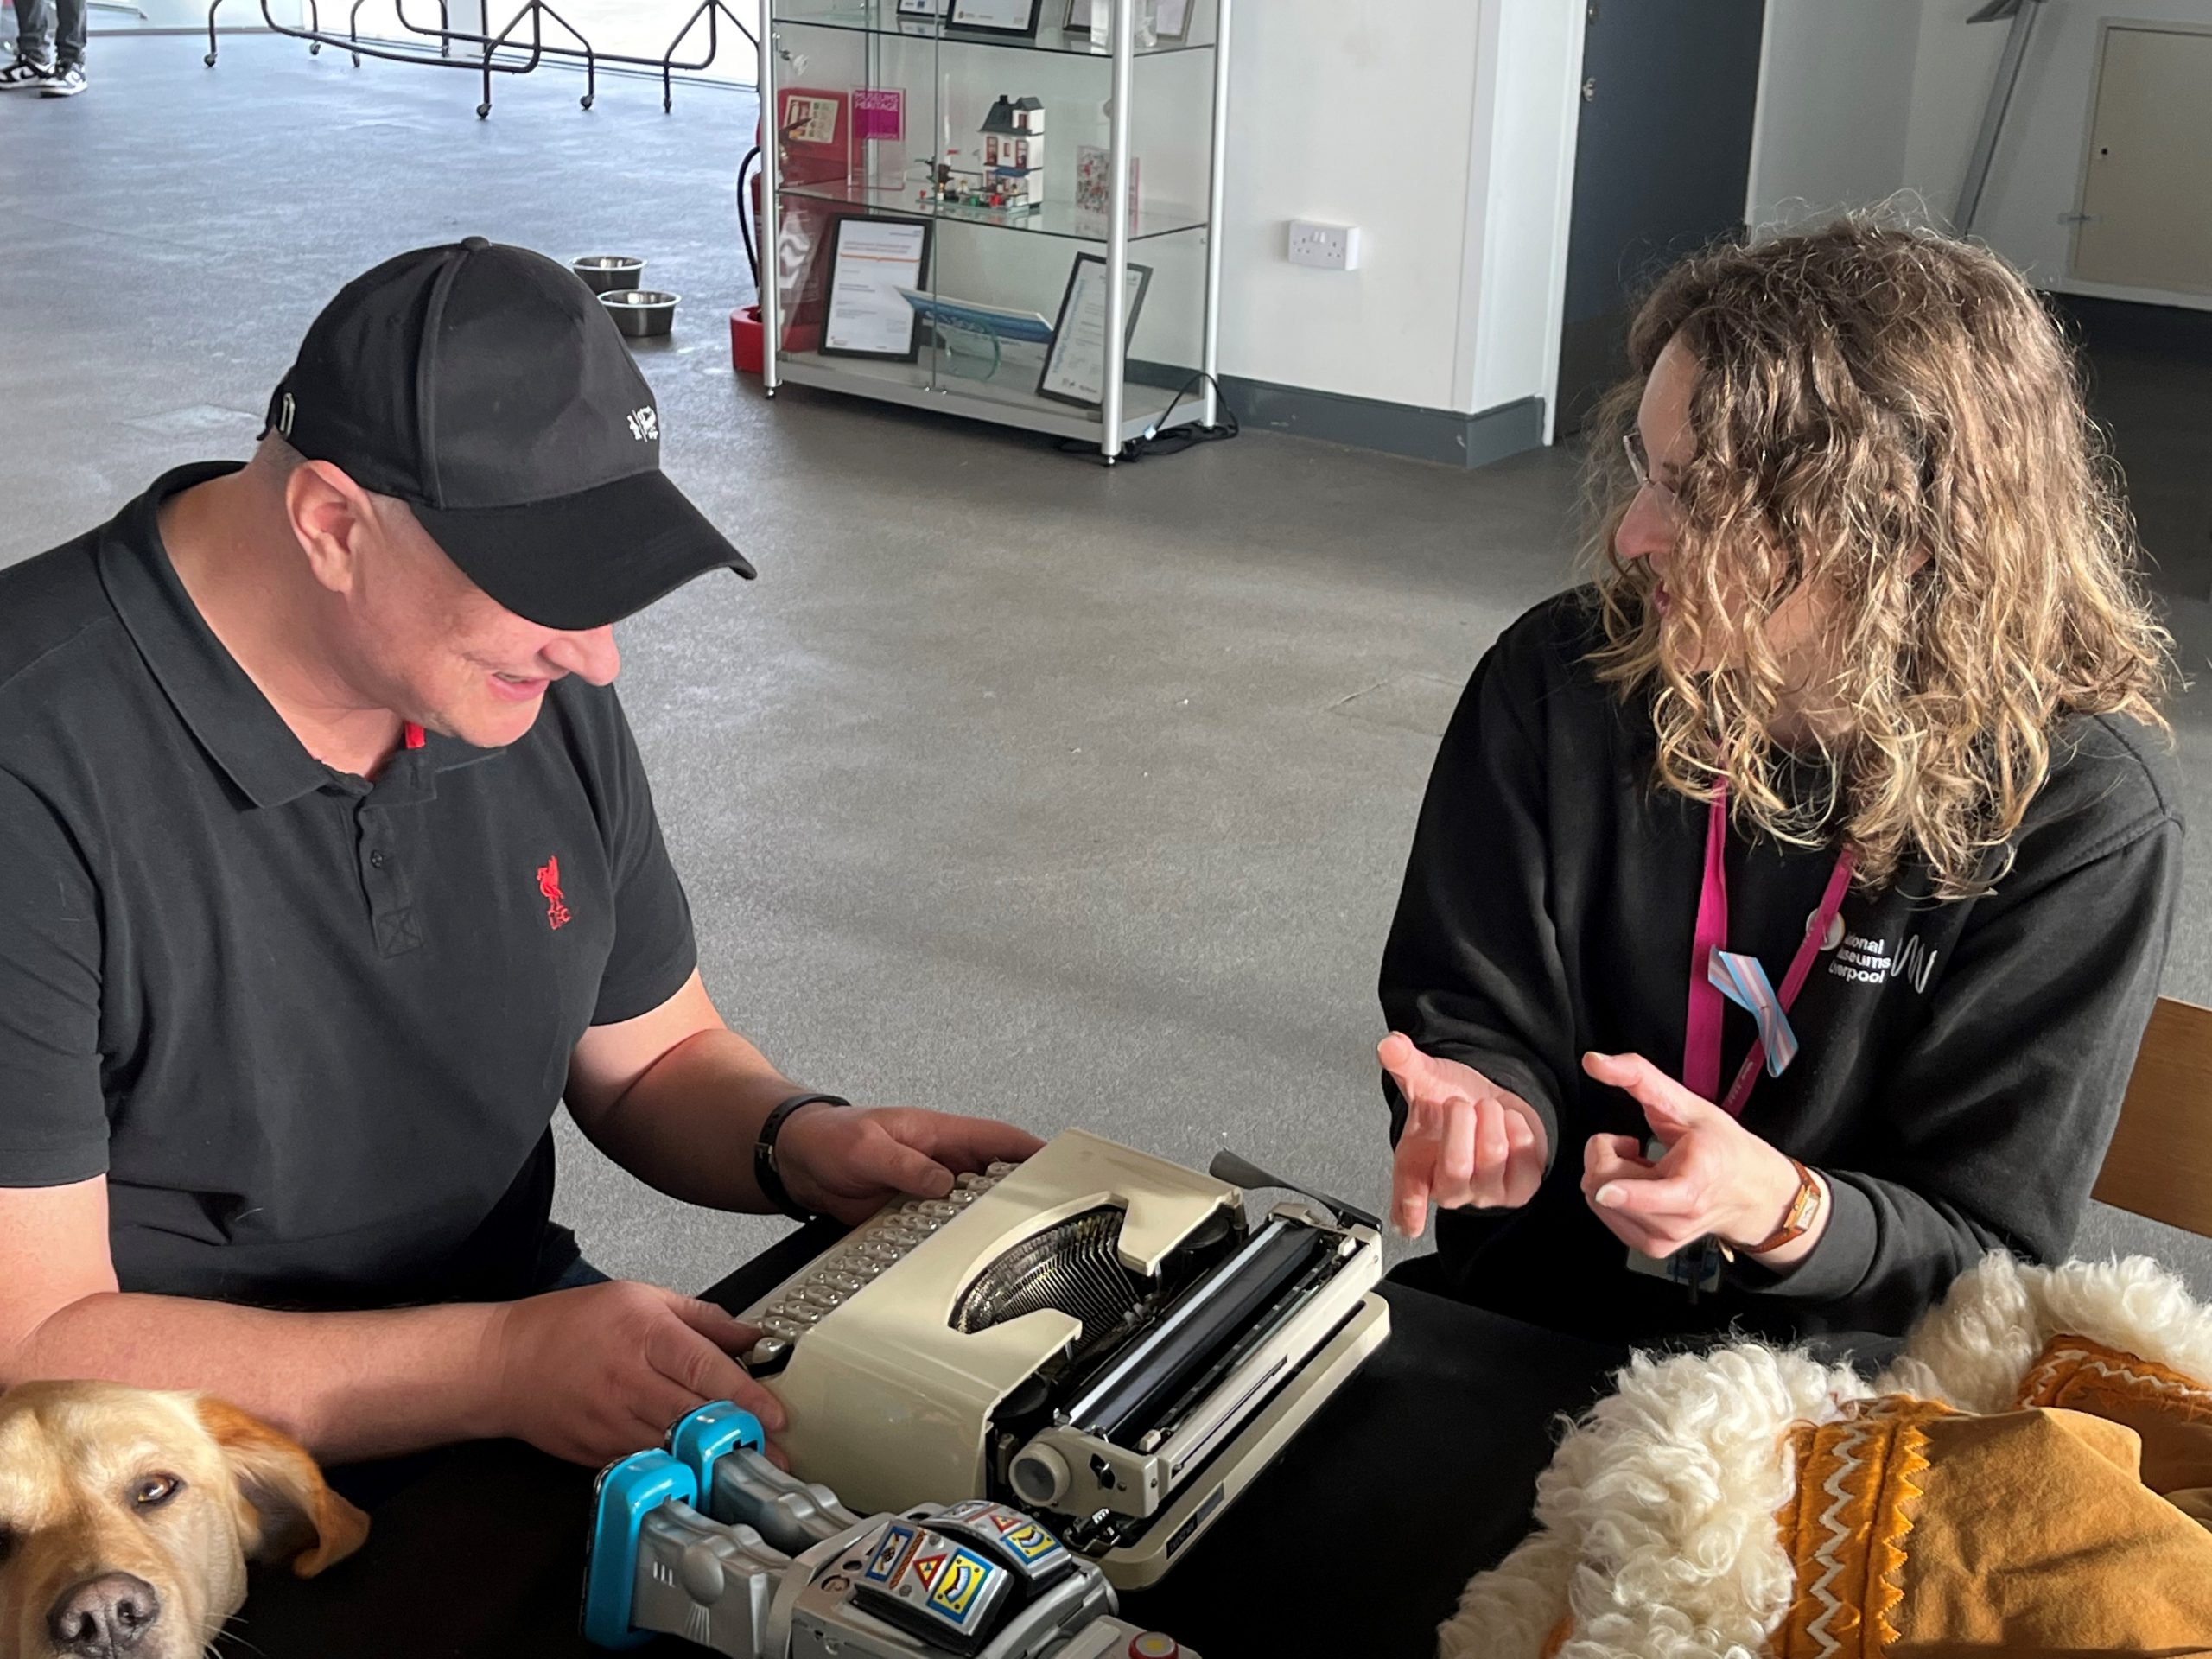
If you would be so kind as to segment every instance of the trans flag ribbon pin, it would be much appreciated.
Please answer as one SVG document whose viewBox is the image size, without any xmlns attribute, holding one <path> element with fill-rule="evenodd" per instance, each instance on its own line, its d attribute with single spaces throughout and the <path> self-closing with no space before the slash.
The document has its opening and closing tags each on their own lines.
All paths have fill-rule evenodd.
<svg viewBox="0 0 2212 1659">
<path fill-rule="evenodd" d="M 1755 1017 L 1769 1076 L 1779 1077 L 1797 1054 L 1798 1044 L 1788 1018 L 1761 963 L 1752 956 L 1717 950 L 1712 950 L 1708 963 L 1709 982 Z"/>
</svg>

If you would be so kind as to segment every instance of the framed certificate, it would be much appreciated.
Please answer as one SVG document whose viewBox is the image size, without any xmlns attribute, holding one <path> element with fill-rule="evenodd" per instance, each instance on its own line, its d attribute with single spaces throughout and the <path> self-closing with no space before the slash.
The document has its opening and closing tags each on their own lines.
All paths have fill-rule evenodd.
<svg viewBox="0 0 2212 1659">
<path fill-rule="evenodd" d="M 950 0 L 897 0 L 897 16 L 902 18 L 915 18 L 935 22 L 943 21 Z"/>
<path fill-rule="evenodd" d="M 955 27 L 998 34 L 1034 35 L 1041 0 L 953 0 L 949 22 Z"/>
<path fill-rule="evenodd" d="M 1196 0 L 1157 0 L 1154 34 L 1158 40 L 1179 41 L 1186 38 Z M 1113 0 L 1067 0 L 1063 29 L 1071 33 L 1084 33 L 1091 30 L 1094 6 L 1102 7 L 1110 15 Z M 1143 0 L 1138 0 L 1140 14 Z"/>
<path fill-rule="evenodd" d="M 1076 257 L 1062 301 L 1037 391 L 1041 397 L 1083 407 L 1097 408 L 1102 404 L 1105 374 L 1108 266 L 1103 256 L 1082 251 Z M 1124 347 L 1134 333 L 1152 272 L 1150 268 L 1132 263 L 1126 266 L 1127 302 Z"/>
<path fill-rule="evenodd" d="M 828 266 L 826 306 L 819 354 L 914 362 L 918 353 L 921 321 L 901 291 L 920 289 L 926 279 L 932 226 L 930 221 L 846 215 L 832 225 Z"/>
</svg>

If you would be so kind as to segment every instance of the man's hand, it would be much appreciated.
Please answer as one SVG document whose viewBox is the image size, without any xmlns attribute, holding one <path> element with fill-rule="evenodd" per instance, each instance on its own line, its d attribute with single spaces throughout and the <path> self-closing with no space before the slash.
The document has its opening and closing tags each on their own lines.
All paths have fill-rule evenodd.
<svg viewBox="0 0 2212 1659">
<path fill-rule="evenodd" d="M 994 1161 L 1025 1160 L 1044 1144 L 1037 1136 L 1003 1122 L 907 1108 L 855 1109 L 818 1103 L 800 1108 L 784 1122 L 776 1139 L 777 1166 L 788 1191 L 798 1204 L 850 1224 L 867 1217 L 890 1198 L 902 1194 L 940 1198 L 953 1188 L 956 1173 L 982 1171 Z"/>
<path fill-rule="evenodd" d="M 1515 1093 L 1500 1088 L 1469 1065 L 1425 1054 L 1402 1033 L 1392 1033 L 1379 1046 L 1378 1057 L 1407 1102 L 1408 1111 L 1394 1159 L 1392 1216 L 1398 1230 L 1408 1238 L 1418 1237 L 1425 1228 L 1430 1201 L 1445 1209 L 1464 1206 L 1516 1207 L 1528 1202 L 1541 1183 L 1548 1154 L 1545 1128 L 1535 1110 Z"/>
<path fill-rule="evenodd" d="M 662 1442 L 668 1428 L 684 1414 L 709 1401 L 730 1400 L 755 1415 L 772 1436 L 785 1426 L 783 1407 L 730 1356 L 751 1345 L 758 1333 L 719 1308 L 648 1284 L 614 1282 L 540 1294 L 499 1307 L 490 1337 L 496 1398 L 492 1433 L 521 1439 L 555 1456 L 594 1467 Z"/>
<path fill-rule="evenodd" d="M 1649 1257 L 1662 1258 L 1709 1234 L 1740 1249 L 1769 1236 L 1781 1222 L 1798 1189 L 1796 1169 L 1780 1151 L 1638 1055 L 1608 1056 L 1593 1052 L 1584 1055 L 1584 1069 L 1593 1079 L 1624 1090 L 1637 1100 L 1666 1154 L 1656 1162 L 1646 1160 L 1636 1137 L 1599 1134 L 1586 1142 L 1582 1191 L 1596 1214 L 1623 1241 Z M 1807 1235 L 1760 1259 L 1780 1266 L 1808 1252 L 1826 1222 L 1826 1204 Z"/>
<path fill-rule="evenodd" d="M 800 1090 L 746 1039 L 726 1027 L 695 970 L 684 986 L 659 1007 L 628 1021 L 591 1027 L 574 1052 L 565 1098 L 579 1127 L 601 1151 L 664 1193 L 696 1204 L 731 1209 L 767 1209 L 753 1179 L 753 1145 L 759 1128 L 778 1103 Z M 849 1223 L 863 1218 L 896 1194 L 940 1197 L 950 1190 L 956 1174 L 1030 1156 L 1042 1144 L 1035 1136 L 1001 1122 L 907 1109 L 860 1109 L 810 1103 L 785 1118 L 776 1141 L 778 1170 L 797 1203 Z"/>
</svg>

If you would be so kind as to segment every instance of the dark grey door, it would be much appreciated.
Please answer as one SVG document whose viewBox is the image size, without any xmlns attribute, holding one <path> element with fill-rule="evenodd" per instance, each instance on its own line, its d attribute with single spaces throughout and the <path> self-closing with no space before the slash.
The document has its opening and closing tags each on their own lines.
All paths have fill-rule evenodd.
<svg viewBox="0 0 2212 1659">
<path fill-rule="evenodd" d="M 1743 226 L 1764 7 L 1763 0 L 1589 0 L 1559 381 L 1560 433 L 1577 431 L 1599 396 L 1624 372 L 1626 323 L 1637 299 L 1672 258 Z"/>
</svg>

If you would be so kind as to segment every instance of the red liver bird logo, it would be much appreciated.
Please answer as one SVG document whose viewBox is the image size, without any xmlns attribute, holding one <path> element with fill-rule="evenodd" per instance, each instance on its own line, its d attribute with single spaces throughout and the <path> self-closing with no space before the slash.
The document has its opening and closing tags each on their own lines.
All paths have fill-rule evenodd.
<svg viewBox="0 0 2212 1659">
<path fill-rule="evenodd" d="M 536 872 L 539 890 L 547 901 L 547 916 L 550 928 L 556 930 L 571 920 L 571 913 L 565 903 L 560 885 L 557 857 L 550 856 Z"/>
</svg>

